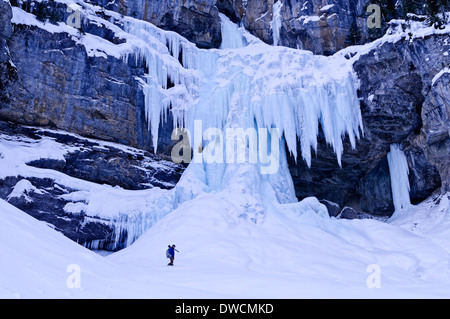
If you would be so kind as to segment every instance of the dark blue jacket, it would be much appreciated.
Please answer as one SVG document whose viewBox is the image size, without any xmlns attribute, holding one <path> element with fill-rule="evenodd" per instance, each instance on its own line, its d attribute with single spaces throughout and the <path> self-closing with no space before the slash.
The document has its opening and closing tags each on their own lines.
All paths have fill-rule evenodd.
<svg viewBox="0 0 450 319">
<path fill-rule="evenodd" d="M 175 255 L 175 251 L 173 247 L 169 247 L 168 249 L 170 256 L 174 257 Z"/>
</svg>

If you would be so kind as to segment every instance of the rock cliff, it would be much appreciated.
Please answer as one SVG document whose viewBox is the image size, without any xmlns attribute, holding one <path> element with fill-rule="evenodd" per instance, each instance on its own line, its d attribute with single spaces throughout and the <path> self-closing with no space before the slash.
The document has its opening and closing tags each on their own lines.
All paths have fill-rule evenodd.
<svg viewBox="0 0 450 319">
<path fill-rule="evenodd" d="M 405 38 L 394 43 L 387 42 L 375 47 L 366 54 L 361 55 L 353 65 L 360 81 L 359 93 L 365 134 L 358 142 L 354 151 L 347 142 L 342 160 L 342 169 L 333 160 L 333 152 L 322 139 L 315 159 L 310 170 L 305 163 L 294 164 L 291 160 L 291 169 L 298 197 L 302 198 L 312 195 L 375 214 L 390 215 L 393 210 L 389 169 L 386 157 L 390 144 L 397 143 L 402 145 L 407 156 L 410 170 L 411 198 L 413 203 L 420 202 L 436 191 L 448 192 L 448 168 L 450 164 L 448 115 L 450 108 L 448 89 L 448 73 L 444 74 L 433 82 L 433 78 L 450 62 L 448 55 L 450 48 L 447 35 L 433 35 L 411 41 Z"/>
</svg>

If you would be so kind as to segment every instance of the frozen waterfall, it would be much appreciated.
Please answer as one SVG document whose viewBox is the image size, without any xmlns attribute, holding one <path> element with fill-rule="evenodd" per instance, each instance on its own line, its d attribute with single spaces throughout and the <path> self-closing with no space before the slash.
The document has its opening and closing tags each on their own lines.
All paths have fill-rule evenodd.
<svg viewBox="0 0 450 319">
<path fill-rule="evenodd" d="M 242 34 L 237 25 L 230 21 L 228 17 L 221 13 L 219 14 L 221 21 L 222 40 L 221 49 L 234 49 L 241 48 L 246 46 L 246 42 Z"/>
<path fill-rule="evenodd" d="M 407 160 L 405 155 L 398 144 L 392 144 L 390 147 L 390 151 L 387 155 L 390 173 L 391 185 L 393 200 L 396 213 L 410 206 L 411 205 L 409 192 L 410 190 L 410 185 L 408 177 L 409 171 Z"/>
<path fill-rule="evenodd" d="M 278 128 L 281 136 L 285 138 L 290 153 L 297 158 L 297 141 L 299 141 L 302 158 L 310 165 L 312 153 L 317 147 L 317 136 L 321 125 L 327 141 L 333 147 L 340 165 L 343 148 L 342 139 L 347 135 L 353 147 L 363 128 L 357 93 L 357 79 L 345 58 L 314 56 L 311 52 L 282 47 L 271 47 L 253 38 L 247 42 L 249 35 L 244 33 L 238 34 L 239 29 L 222 15 L 224 50 L 207 50 L 199 49 L 177 34 L 160 30 L 148 23 L 136 20 L 127 20 L 126 27 L 127 31 L 145 40 L 146 48 L 137 48 L 139 58 L 145 59 L 149 69 L 146 82 L 143 86 L 146 99 L 146 113 L 156 150 L 158 139 L 158 129 L 170 109 L 173 115 L 175 127 L 185 127 L 193 133 L 195 120 L 202 120 L 204 129 L 215 128 L 224 129 L 233 117 L 239 118 L 232 125 L 245 129 L 250 127 L 265 128 Z M 173 87 L 167 88 L 168 79 L 173 83 Z M 177 54 L 183 56 L 181 64 L 178 59 Z"/>
<path fill-rule="evenodd" d="M 170 210 L 203 194 L 213 194 L 232 204 L 233 210 L 229 211 L 230 219 L 244 219 L 257 223 L 263 221 L 267 211 L 277 204 L 297 202 L 291 176 L 288 167 L 286 150 L 297 160 L 298 153 L 310 167 L 312 157 L 317 148 L 317 137 L 321 128 L 328 144 L 334 149 L 339 166 L 343 150 L 343 139 L 347 137 L 354 148 L 363 130 L 362 119 L 356 90 L 358 83 L 349 61 L 339 56 L 331 57 L 315 56 L 310 52 L 279 46 L 267 45 L 230 21 L 227 17 L 221 15 L 223 38 L 221 49 L 200 49 L 176 33 L 161 30 L 149 23 L 124 16 L 124 30 L 141 41 L 123 58 L 145 62 L 148 72 L 141 80 L 145 101 L 145 112 L 155 151 L 158 145 L 158 131 L 171 113 L 174 127 L 185 129 L 178 132 L 187 132 L 192 160 L 175 189 L 158 195 L 165 198 L 164 205 L 159 205 L 160 199 L 151 199 L 149 205 L 156 207 L 156 211 L 136 212 L 131 219 L 125 215 L 119 218 L 117 224 L 117 235 L 128 234 L 127 241 L 133 241 L 154 223 L 155 219 L 147 214 L 163 217 Z M 279 10 L 282 2 L 277 2 Z"/>
</svg>

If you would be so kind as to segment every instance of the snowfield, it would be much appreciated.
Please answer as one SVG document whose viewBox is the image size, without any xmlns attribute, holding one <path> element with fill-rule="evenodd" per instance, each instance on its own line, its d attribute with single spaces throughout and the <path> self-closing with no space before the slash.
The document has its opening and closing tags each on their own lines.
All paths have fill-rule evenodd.
<svg viewBox="0 0 450 319">
<path fill-rule="evenodd" d="M 73 242 L 43 223 L 0 200 L 0 228 L 1 256 L 0 297 L 5 298 L 446 298 L 450 297 L 449 258 L 449 196 L 443 196 L 437 206 L 431 200 L 404 213 L 406 217 L 387 223 L 374 220 L 340 220 L 327 217 L 323 206 L 312 197 L 296 204 L 282 205 L 268 214 L 266 220 L 260 225 L 243 220 L 230 218 L 226 210 L 232 206 L 230 201 L 219 196 L 206 194 L 181 206 L 158 222 L 131 246 L 107 257 L 103 257 Z M 166 244 L 176 243 L 178 250 L 174 267 L 166 267 L 165 250 Z M 380 269 L 379 288 L 369 288 L 373 269 L 374 265 Z M 432 223 L 429 215 L 439 215 Z M 79 282 L 73 280 L 78 273 Z"/>
</svg>

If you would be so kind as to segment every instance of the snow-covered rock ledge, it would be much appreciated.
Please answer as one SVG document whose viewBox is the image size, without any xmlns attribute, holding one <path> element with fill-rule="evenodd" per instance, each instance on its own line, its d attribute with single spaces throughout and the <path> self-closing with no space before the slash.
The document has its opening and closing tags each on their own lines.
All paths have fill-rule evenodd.
<svg viewBox="0 0 450 319">
<path fill-rule="evenodd" d="M 71 133 L 20 126 L 0 122 L 0 197 L 34 217 L 46 223 L 74 241 L 89 248 L 114 251 L 130 245 L 157 220 L 173 209 L 174 188 L 182 173 L 183 167 L 167 161 L 147 152 L 118 144 L 83 138 Z"/>
</svg>

